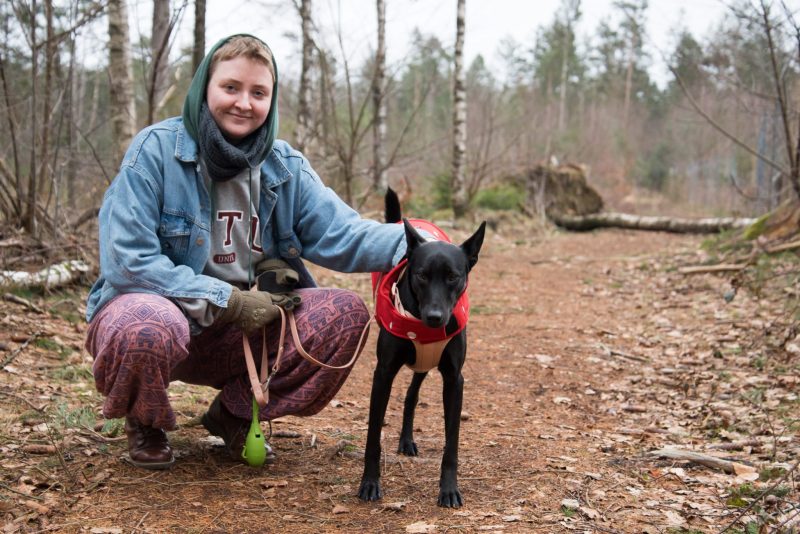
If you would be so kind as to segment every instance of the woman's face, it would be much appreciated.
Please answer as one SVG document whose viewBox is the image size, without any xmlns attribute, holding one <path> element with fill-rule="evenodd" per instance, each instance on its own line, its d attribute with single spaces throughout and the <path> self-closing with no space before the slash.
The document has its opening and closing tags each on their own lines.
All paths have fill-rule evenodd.
<svg viewBox="0 0 800 534">
<path fill-rule="evenodd" d="M 260 127 L 265 122 L 270 110 L 274 81 L 270 70 L 265 64 L 240 55 L 239 57 L 217 63 L 208 84 L 206 99 L 212 116 L 225 137 L 230 141 L 239 141 Z"/>
</svg>

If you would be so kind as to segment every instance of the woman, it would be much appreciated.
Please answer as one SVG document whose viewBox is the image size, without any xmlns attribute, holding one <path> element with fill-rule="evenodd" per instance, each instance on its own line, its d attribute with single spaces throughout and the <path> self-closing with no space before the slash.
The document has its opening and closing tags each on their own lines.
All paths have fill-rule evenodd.
<svg viewBox="0 0 800 534">
<path fill-rule="evenodd" d="M 143 468 L 164 469 L 175 462 L 165 431 L 176 428 L 176 419 L 166 392 L 171 380 L 220 388 L 202 422 L 211 433 L 222 437 L 231 456 L 239 461 L 251 414 L 251 394 L 242 348 L 242 332 L 247 332 L 251 344 L 259 347 L 264 324 L 272 357 L 277 350 L 281 296 L 243 290 L 249 288 L 261 265 L 281 268 L 299 279 L 301 305 L 294 311 L 304 349 L 329 365 L 337 366 L 351 360 L 370 314 L 362 300 L 349 290 L 317 289 L 301 258 L 341 272 L 387 271 L 404 253 L 403 227 L 362 219 L 321 182 L 304 157 L 284 142 L 275 140 L 278 125 L 276 64 L 267 45 L 251 35 L 236 35 L 217 42 L 199 66 L 184 103 L 183 114 L 144 129 L 134 139 L 123 160 L 120 171 L 106 193 L 100 212 L 100 276 L 90 291 L 87 308 L 88 332 L 86 348 L 94 357 L 93 371 L 98 390 L 104 395 L 103 414 L 106 418 L 126 418 L 130 463 Z M 278 373 L 270 382 L 270 403 L 258 413 L 261 421 L 287 415 L 313 415 L 325 407 L 342 385 L 349 371 L 325 369 L 303 360 L 289 343 Z"/>
</svg>

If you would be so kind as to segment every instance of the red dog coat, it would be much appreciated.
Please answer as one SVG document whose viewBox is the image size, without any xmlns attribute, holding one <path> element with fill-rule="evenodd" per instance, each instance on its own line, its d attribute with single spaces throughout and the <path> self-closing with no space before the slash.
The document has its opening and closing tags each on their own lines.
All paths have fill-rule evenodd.
<svg viewBox="0 0 800 534">
<path fill-rule="evenodd" d="M 394 298 L 394 288 L 405 271 L 408 260 L 404 259 L 388 273 L 372 273 L 372 282 L 375 301 L 375 311 L 376 319 L 380 325 L 395 336 L 413 341 L 416 351 L 416 362 L 408 367 L 417 372 L 426 372 L 437 366 L 444 348 L 449 340 L 465 328 L 469 315 L 469 299 L 465 290 L 459 298 L 453 311 L 458 327 L 456 331 L 448 335 L 445 330 L 446 325 L 438 328 L 428 327 L 420 320 L 404 311 L 398 310 Z M 431 222 L 418 219 L 408 219 L 412 226 L 419 231 L 423 231 L 431 236 L 430 240 L 436 240 L 452 243 L 446 233 Z"/>
</svg>

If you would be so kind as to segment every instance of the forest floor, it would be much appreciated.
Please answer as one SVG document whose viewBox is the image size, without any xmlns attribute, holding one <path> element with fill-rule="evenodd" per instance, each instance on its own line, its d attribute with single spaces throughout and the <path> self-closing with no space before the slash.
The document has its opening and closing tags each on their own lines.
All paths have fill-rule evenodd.
<svg viewBox="0 0 800 534">
<path fill-rule="evenodd" d="M 258 470 L 232 462 L 198 424 L 215 391 L 177 383 L 170 387 L 181 429 L 169 435 L 178 459 L 171 471 L 146 472 L 120 461 L 126 447 L 119 421 L 104 422 L 99 415 L 101 401 L 91 377 L 91 359 L 82 348 L 86 327 L 81 319 L 86 288 L 44 297 L 26 295 L 42 312 L 5 300 L 0 311 L 0 524 L 3 532 L 183 532 L 187 533 L 264 532 L 322 533 L 333 532 L 632 532 L 684 534 L 714 532 L 796 532 L 800 527 L 800 474 L 795 463 L 800 455 L 800 349 L 789 305 L 797 300 L 797 283 L 768 285 L 758 294 L 740 289 L 733 299 L 729 275 L 682 275 L 677 268 L 716 260 L 701 248 L 702 238 L 656 233 L 608 230 L 586 233 L 491 231 L 469 285 L 472 306 L 461 431 L 459 478 L 465 506 L 448 510 L 436 506 L 443 433 L 440 375 L 434 370 L 423 385 L 414 429 L 421 456 L 412 458 L 395 454 L 402 415 L 402 398 L 412 372 L 403 369 L 396 380 L 384 427 L 382 473 L 385 496 L 379 503 L 362 503 L 356 496 L 362 470 L 376 332 L 335 401 L 316 417 L 274 420 L 272 442 L 279 457 L 276 464 Z M 356 289 L 368 298 L 368 276 L 318 272 L 321 283 Z M 653 453 L 668 447 L 728 460 L 721 469 Z"/>
</svg>

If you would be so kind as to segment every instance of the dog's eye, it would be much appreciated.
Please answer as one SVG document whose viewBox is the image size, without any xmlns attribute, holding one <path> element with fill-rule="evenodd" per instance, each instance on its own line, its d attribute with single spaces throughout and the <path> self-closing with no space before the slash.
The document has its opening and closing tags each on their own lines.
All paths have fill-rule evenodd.
<svg viewBox="0 0 800 534">
<path fill-rule="evenodd" d="M 447 281 L 450 283 L 454 283 L 458 281 L 459 277 L 457 273 L 449 273 L 447 277 Z"/>
<path fill-rule="evenodd" d="M 419 280 L 424 282 L 427 281 L 428 278 L 426 273 L 422 271 L 418 271 L 416 274 L 416 276 Z"/>
</svg>

